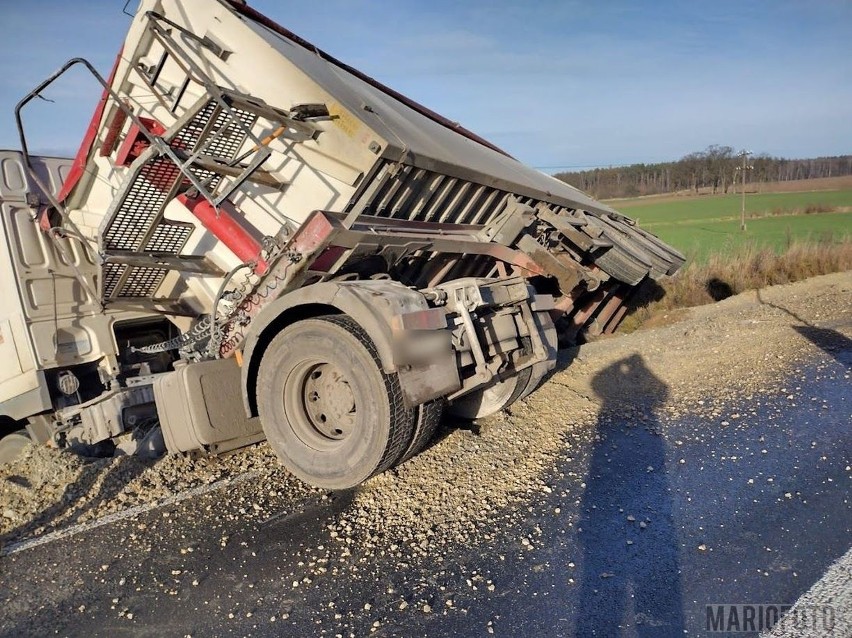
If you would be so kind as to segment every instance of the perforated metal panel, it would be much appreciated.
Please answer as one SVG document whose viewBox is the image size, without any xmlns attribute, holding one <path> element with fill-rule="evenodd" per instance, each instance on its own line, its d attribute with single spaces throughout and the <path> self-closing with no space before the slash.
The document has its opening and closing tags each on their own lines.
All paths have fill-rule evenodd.
<svg viewBox="0 0 852 638">
<path fill-rule="evenodd" d="M 132 270 L 132 275 L 124 284 L 122 288 L 122 296 L 127 297 L 147 297 L 153 294 L 159 286 L 167 271 L 161 268 L 143 267 L 134 267 Z"/>
<path fill-rule="evenodd" d="M 223 161 L 231 161 L 243 145 L 246 137 L 245 130 L 251 129 L 258 117 L 247 111 L 233 107 L 230 110 L 240 123 L 235 122 L 225 110 L 221 109 L 217 111 L 212 127 L 214 134 L 203 144 L 204 154 Z"/>
<path fill-rule="evenodd" d="M 194 228 L 193 224 L 182 222 L 176 222 L 168 220 L 163 220 L 155 229 L 153 234 L 146 244 L 146 250 L 153 252 L 171 252 L 178 253 L 185 244 Z"/>
<path fill-rule="evenodd" d="M 148 162 L 135 173 L 116 211 L 103 234 L 104 247 L 108 250 L 140 250 L 153 225 L 157 223 L 167 202 L 170 198 L 177 179 L 181 174 L 177 166 L 167 157 L 156 157 Z"/>
<path fill-rule="evenodd" d="M 116 289 L 122 276 L 127 268 L 125 264 L 105 263 L 101 267 L 103 295 L 105 299 L 112 296 Z"/>
<path fill-rule="evenodd" d="M 257 119 L 256 115 L 248 111 L 233 107 L 230 114 L 212 99 L 188 125 L 179 131 L 172 140 L 171 144 L 173 148 L 197 151 L 201 150 L 204 155 L 223 162 L 230 162 L 236 157 L 246 138 L 245 130 L 251 129 Z M 223 177 L 213 172 L 193 165 L 190 170 L 197 179 L 207 185 L 207 189 L 211 192 L 217 189 Z"/>
<path fill-rule="evenodd" d="M 117 198 L 113 213 L 105 222 L 103 233 L 103 247 L 106 251 L 117 250 L 179 254 L 193 230 L 193 225 L 163 219 L 163 212 L 185 178 L 180 169 L 169 157 L 157 155 L 134 170 Z M 197 106 L 197 111 L 184 126 L 166 136 L 172 149 L 185 153 L 201 152 L 204 156 L 226 163 L 234 160 L 247 138 L 247 133 L 257 120 L 257 115 L 248 111 L 232 107 L 230 113 L 215 100 L 211 99 Z M 153 297 L 167 272 L 164 268 L 135 266 L 107 263 L 102 268 L 102 289 L 104 298 L 135 297 Z M 212 171 L 192 165 L 188 170 L 212 194 L 220 184 L 222 176 Z"/>
</svg>

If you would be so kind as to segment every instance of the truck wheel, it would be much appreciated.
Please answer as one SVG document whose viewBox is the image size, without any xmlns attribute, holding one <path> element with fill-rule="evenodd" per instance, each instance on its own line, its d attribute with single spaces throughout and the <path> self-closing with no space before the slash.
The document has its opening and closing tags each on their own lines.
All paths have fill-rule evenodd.
<svg viewBox="0 0 852 638">
<path fill-rule="evenodd" d="M 521 396 L 528 386 L 531 376 L 531 368 L 527 367 L 514 376 L 496 382 L 463 396 L 449 404 L 447 411 L 454 416 L 465 419 L 474 419 L 483 418 L 496 413 L 512 404 Z"/>
<path fill-rule="evenodd" d="M 258 371 L 257 396 L 260 419 L 269 442 L 285 466 L 306 483 L 326 489 L 342 489 L 352 487 L 387 469 L 399 460 L 412 441 L 415 411 L 405 407 L 402 392 L 396 375 L 383 372 L 374 344 L 361 327 L 349 317 L 333 315 L 296 322 L 275 336 L 264 353 Z"/>
<path fill-rule="evenodd" d="M 444 413 L 445 401 L 442 397 L 428 402 L 421 405 L 416 408 L 416 413 L 413 437 L 409 447 L 403 455 L 399 463 L 400 464 L 404 463 L 425 449 L 426 446 L 433 437 Z"/>
<path fill-rule="evenodd" d="M 13 462 L 32 441 L 26 431 L 23 429 L 0 438 L 0 465 L 5 465 Z"/>
<path fill-rule="evenodd" d="M 618 245 L 614 245 L 601 255 L 594 258 L 594 263 L 612 277 L 629 285 L 638 285 L 641 281 L 649 272 L 649 268 L 634 258 L 628 253 L 621 249 Z"/>
</svg>

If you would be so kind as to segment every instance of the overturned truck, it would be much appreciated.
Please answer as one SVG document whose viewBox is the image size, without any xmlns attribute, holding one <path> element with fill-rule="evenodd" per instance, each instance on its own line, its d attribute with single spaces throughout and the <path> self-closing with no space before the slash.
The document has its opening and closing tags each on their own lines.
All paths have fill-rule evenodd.
<svg viewBox="0 0 852 638">
<path fill-rule="evenodd" d="M 169 452 L 222 452 L 266 438 L 289 470 L 308 483 L 327 488 L 349 487 L 412 457 L 426 445 L 445 411 L 466 419 L 491 415 L 532 392 L 555 365 L 557 347 L 585 334 L 611 333 L 625 314 L 625 300 L 641 282 L 675 273 L 684 257 L 623 215 L 566 184 L 527 167 L 485 140 L 341 62 L 237 0 L 142 0 L 109 79 L 103 79 L 87 61 L 74 58 L 22 100 L 16 111 L 24 150 L 0 158 L 27 171 L 4 185 L 3 230 L 10 248 L 1 273 L 19 293 L 0 321 L 5 345 L 22 365 L 0 382 L 0 409 L 16 445 L 26 437 L 74 448 L 116 439 L 129 452 L 160 432 Z M 28 153 L 21 114 L 57 77 L 73 67 L 88 70 L 103 84 L 103 94 L 77 156 L 71 162 L 33 157 Z"/>
</svg>

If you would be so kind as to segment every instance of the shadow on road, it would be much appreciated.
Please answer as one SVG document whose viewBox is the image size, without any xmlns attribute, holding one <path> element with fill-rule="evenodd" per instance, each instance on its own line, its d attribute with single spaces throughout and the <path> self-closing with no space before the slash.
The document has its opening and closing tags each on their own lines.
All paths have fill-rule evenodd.
<svg viewBox="0 0 852 638">
<path fill-rule="evenodd" d="M 826 353 L 848 368 L 852 369 L 852 339 L 835 330 L 808 325 L 803 326 L 793 326 L 794 330 L 807 339 Z"/>
<path fill-rule="evenodd" d="M 763 305 L 782 311 L 797 321 L 800 325 L 792 325 L 791 327 L 814 345 L 846 367 L 852 369 L 852 340 L 836 330 L 817 326 L 785 307 L 765 300 L 761 295 L 761 291 L 757 289 L 757 300 Z"/>
<path fill-rule="evenodd" d="M 669 394 L 668 387 L 649 370 L 640 355 L 631 355 L 609 366 L 594 377 L 592 387 L 603 402 L 583 496 L 579 536 L 583 551 L 582 579 L 576 629 L 577 636 L 611 636 L 622 635 L 657 636 L 682 635 L 684 627 L 677 540 L 670 489 L 667 474 L 665 447 L 653 412 L 665 402 Z M 627 406 L 640 407 L 644 418 L 641 424 L 622 417 Z"/>
<path fill-rule="evenodd" d="M 107 464 L 103 460 L 95 461 L 84 467 L 78 478 L 64 489 L 55 502 L 46 506 L 41 512 L 0 536 L 0 546 L 29 536 L 38 529 L 49 531 L 60 521 L 59 527 L 81 522 L 86 514 L 103 503 L 113 501 L 120 492 L 152 463 L 127 456 L 113 459 Z"/>
</svg>

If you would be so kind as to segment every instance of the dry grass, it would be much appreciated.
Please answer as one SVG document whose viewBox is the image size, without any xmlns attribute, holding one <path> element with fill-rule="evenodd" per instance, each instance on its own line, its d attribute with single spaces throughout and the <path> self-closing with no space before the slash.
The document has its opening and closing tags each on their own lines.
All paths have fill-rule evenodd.
<svg viewBox="0 0 852 638">
<path fill-rule="evenodd" d="M 642 285 L 628 302 L 629 312 L 618 331 L 629 332 L 641 326 L 667 323 L 666 317 L 674 315 L 679 309 L 712 303 L 742 292 L 772 285 L 785 284 L 824 274 L 852 270 L 852 239 L 846 238 L 838 241 L 829 236 L 817 241 L 791 241 L 785 251 L 777 253 L 770 249 L 760 249 L 751 244 L 735 254 L 714 254 L 704 263 L 691 263 L 674 277 L 659 284 L 653 282 Z"/>
<path fill-rule="evenodd" d="M 803 192 L 844 190 L 852 188 L 852 175 L 832 177 L 782 181 L 778 182 L 746 183 L 746 194 L 764 193 Z M 692 190 L 624 198 L 615 198 L 602 200 L 618 208 L 621 203 L 646 202 L 661 203 L 669 201 L 679 201 L 686 199 L 713 196 L 712 188 L 706 187 L 696 192 Z M 741 185 L 737 183 L 728 189 L 728 194 L 740 194 Z M 723 195 L 720 191 L 716 195 Z"/>
<path fill-rule="evenodd" d="M 748 213 L 747 218 L 754 219 L 765 217 L 803 215 L 807 215 L 823 213 L 842 212 L 841 207 L 834 206 L 823 203 L 816 203 L 801 207 L 777 207 L 767 211 L 761 211 Z"/>
<path fill-rule="evenodd" d="M 828 190 L 841 190 L 852 188 L 852 175 L 786 181 L 778 182 L 771 182 L 759 184 L 747 183 L 746 188 L 747 192 L 794 192 Z"/>
</svg>

